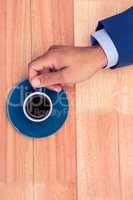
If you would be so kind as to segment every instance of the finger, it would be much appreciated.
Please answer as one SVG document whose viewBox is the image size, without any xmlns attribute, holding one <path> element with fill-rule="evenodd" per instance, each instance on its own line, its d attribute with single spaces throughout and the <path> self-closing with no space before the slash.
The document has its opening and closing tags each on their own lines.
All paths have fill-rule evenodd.
<svg viewBox="0 0 133 200">
<path fill-rule="evenodd" d="M 40 57 L 39 57 L 30 63 L 29 62 L 28 69 L 28 73 L 30 82 L 31 80 L 32 79 L 36 76 L 38 75 L 39 71 L 43 70 L 44 66 L 44 63 L 43 65 L 44 61 L 43 61 L 44 59 L 43 60 L 41 55 Z"/>
<path fill-rule="evenodd" d="M 60 84 L 65 83 L 66 79 L 65 81 L 66 77 L 65 79 L 66 75 L 65 73 L 66 71 L 64 70 L 66 69 L 55 72 L 42 74 L 38 76 L 37 76 L 31 80 L 31 83 L 33 87 L 44 87 Z"/>
<path fill-rule="evenodd" d="M 28 73 L 29 81 L 30 81 L 39 74 L 38 73 L 36 70 L 35 70 L 31 68 L 29 68 Z"/>
<path fill-rule="evenodd" d="M 57 59 L 55 57 L 55 53 L 48 52 L 47 51 L 44 55 L 37 58 L 30 63 L 29 62 L 28 68 L 29 78 L 31 78 L 37 75 L 37 73 L 41 71 L 45 68 L 46 69 L 51 67 L 52 66 L 56 65 L 56 61 Z"/>
<path fill-rule="evenodd" d="M 47 51 L 44 55 L 40 56 L 34 60 L 30 63 L 29 64 L 29 70 L 31 68 L 37 71 L 43 70 L 42 69 L 45 65 L 46 67 L 50 65 L 51 63 L 50 55 L 49 55 Z"/>
<path fill-rule="evenodd" d="M 50 71 L 50 69 L 46 68 L 45 68 L 39 72 L 38 72 L 31 68 L 29 71 L 29 81 L 31 82 L 32 79 L 39 75 L 43 73 L 49 73 Z"/>
</svg>

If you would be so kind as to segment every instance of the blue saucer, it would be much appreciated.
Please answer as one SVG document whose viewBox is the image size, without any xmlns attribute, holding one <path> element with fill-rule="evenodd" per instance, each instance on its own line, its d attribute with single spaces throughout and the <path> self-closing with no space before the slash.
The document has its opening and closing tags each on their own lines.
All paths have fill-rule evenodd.
<svg viewBox="0 0 133 200">
<path fill-rule="evenodd" d="M 13 88 L 9 94 L 7 102 L 7 111 L 8 117 L 14 128 L 19 132 L 27 136 L 35 138 L 47 137 L 55 133 L 61 128 L 65 121 L 67 117 L 69 108 L 68 105 L 68 100 L 66 95 L 64 91 L 63 90 L 59 93 L 56 92 L 45 88 L 42 89 L 42 92 L 45 92 L 50 98 L 52 102 L 53 106 L 52 112 L 51 114 L 45 121 L 41 122 L 33 122 L 27 118 L 24 114 L 23 109 L 23 103 L 25 99 L 27 96 L 35 91 L 27 80 L 23 80 L 14 88 Z"/>
</svg>

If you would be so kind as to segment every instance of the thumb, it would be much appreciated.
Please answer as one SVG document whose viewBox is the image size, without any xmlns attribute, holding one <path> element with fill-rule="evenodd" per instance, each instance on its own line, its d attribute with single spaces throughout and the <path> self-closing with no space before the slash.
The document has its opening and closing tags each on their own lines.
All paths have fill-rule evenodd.
<svg viewBox="0 0 133 200">
<path fill-rule="evenodd" d="M 38 76 L 34 77 L 31 81 L 32 86 L 36 88 L 37 87 L 46 87 L 54 85 L 59 84 L 65 83 L 65 77 L 64 73 L 65 75 L 65 70 L 62 70 L 58 71 L 49 73 L 45 73 Z"/>
</svg>

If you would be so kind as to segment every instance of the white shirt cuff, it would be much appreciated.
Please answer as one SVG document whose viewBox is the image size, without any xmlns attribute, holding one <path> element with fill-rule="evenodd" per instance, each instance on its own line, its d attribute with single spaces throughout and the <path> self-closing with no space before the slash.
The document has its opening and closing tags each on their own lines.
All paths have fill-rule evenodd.
<svg viewBox="0 0 133 200">
<path fill-rule="evenodd" d="M 106 68 L 109 68 L 114 66 L 118 63 L 119 57 L 118 51 L 117 50 L 112 40 L 108 34 L 105 29 L 103 29 L 96 31 L 93 35 L 92 33 L 92 38 L 96 40 L 103 49 L 107 57 L 108 62 Z"/>
</svg>

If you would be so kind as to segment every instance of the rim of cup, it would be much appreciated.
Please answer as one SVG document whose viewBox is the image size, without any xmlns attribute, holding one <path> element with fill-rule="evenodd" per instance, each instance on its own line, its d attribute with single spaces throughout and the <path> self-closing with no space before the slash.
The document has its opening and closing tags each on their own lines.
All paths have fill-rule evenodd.
<svg viewBox="0 0 133 200">
<path fill-rule="evenodd" d="M 23 111 L 25 115 L 30 121 L 35 122 L 40 122 L 44 121 L 51 115 L 53 107 L 52 102 L 50 98 L 47 94 L 40 92 L 34 92 L 32 93 L 25 98 L 23 105 Z M 26 104 L 29 98 L 35 95 L 42 95 L 48 99 L 50 103 L 50 109 L 48 115 L 41 119 L 35 119 L 31 117 L 27 114 L 26 108 Z"/>
</svg>

